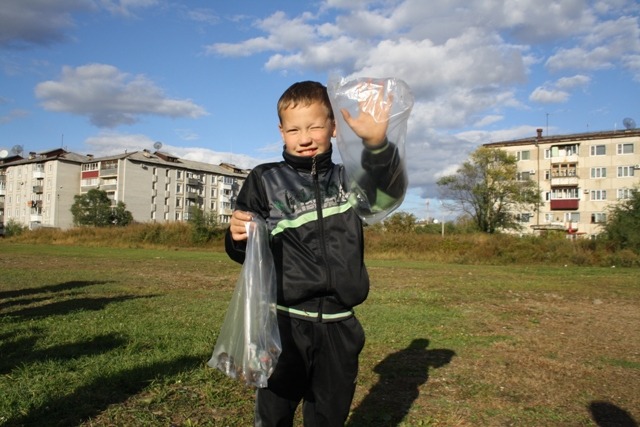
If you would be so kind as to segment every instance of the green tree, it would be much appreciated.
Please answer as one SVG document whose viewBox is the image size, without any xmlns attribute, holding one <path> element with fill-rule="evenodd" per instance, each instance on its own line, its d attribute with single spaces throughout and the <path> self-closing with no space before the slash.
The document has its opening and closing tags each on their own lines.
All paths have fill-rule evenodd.
<svg viewBox="0 0 640 427">
<path fill-rule="evenodd" d="M 539 188 L 533 180 L 516 181 L 517 169 L 517 159 L 503 150 L 486 147 L 480 147 L 470 155 L 470 159 L 463 163 L 455 174 L 440 178 L 437 183 L 440 188 L 442 198 L 449 201 L 442 204 L 449 209 L 469 215 L 474 221 L 479 230 L 489 233 L 493 233 L 501 229 L 520 229 L 521 227 L 514 214 L 521 211 L 534 209 L 542 203 Z"/>
<path fill-rule="evenodd" d="M 191 224 L 192 230 L 192 243 L 205 243 L 215 236 L 219 235 L 222 231 L 218 224 L 217 217 L 215 212 L 204 212 L 204 210 L 196 207 L 192 207 L 189 212 L 189 218 L 188 222 Z"/>
<path fill-rule="evenodd" d="M 396 212 L 391 215 L 384 220 L 384 231 L 392 233 L 402 233 L 413 232 L 416 225 L 417 219 L 414 214 L 403 212 Z"/>
<path fill-rule="evenodd" d="M 131 224 L 133 221 L 133 216 L 130 211 L 126 210 L 126 206 L 124 202 L 119 201 L 116 206 L 112 208 L 111 215 L 111 224 L 119 226 L 125 226 Z"/>
<path fill-rule="evenodd" d="M 126 205 L 122 202 L 118 202 L 117 206 L 112 208 L 110 199 L 105 191 L 96 189 L 92 189 L 84 194 L 74 196 L 74 202 L 71 208 L 74 224 L 81 226 L 92 226 L 101 227 L 113 225 L 123 226 L 132 222 L 133 218 L 132 213 L 126 210 Z"/>
<path fill-rule="evenodd" d="M 607 239 L 618 249 L 630 249 L 640 253 L 640 187 L 636 187 L 632 193 L 631 198 L 622 201 L 614 205 L 610 208 L 607 220 L 604 227 L 604 233 Z"/>
</svg>

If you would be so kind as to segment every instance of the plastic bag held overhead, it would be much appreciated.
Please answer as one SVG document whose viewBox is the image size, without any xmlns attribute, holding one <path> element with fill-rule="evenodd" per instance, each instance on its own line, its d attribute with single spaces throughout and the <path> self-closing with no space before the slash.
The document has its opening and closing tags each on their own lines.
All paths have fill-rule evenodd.
<svg viewBox="0 0 640 427">
<path fill-rule="evenodd" d="M 246 248 L 246 257 L 221 329 L 208 365 L 218 369 L 231 378 L 240 380 L 250 386 L 262 388 L 267 387 L 268 378 L 274 370 L 281 351 L 281 343 L 277 321 L 276 300 L 276 274 L 272 255 L 269 246 L 267 226 L 262 218 L 254 216 L 253 220 L 246 225 L 248 238 Z"/>
<path fill-rule="evenodd" d="M 328 90 L 337 125 L 337 144 L 345 170 L 354 208 L 360 217 L 366 222 L 371 224 L 383 219 L 401 204 L 406 193 L 408 179 L 405 164 L 405 143 L 408 119 L 413 105 L 413 97 L 407 84 L 401 80 L 390 78 L 359 78 L 354 80 L 333 79 L 328 82 Z M 370 114 L 376 122 L 388 121 L 387 136 L 388 144 L 378 150 L 365 147 L 362 141 L 347 124 L 341 112 L 344 108 L 353 118 L 362 113 Z"/>
</svg>

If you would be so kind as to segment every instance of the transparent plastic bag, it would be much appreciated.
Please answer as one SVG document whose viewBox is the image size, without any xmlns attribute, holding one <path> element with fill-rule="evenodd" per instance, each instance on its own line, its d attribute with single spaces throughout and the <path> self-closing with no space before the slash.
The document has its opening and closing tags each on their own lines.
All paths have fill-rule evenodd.
<svg viewBox="0 0 640 427">
<path fill-rule="evenodd" d="M 269 377 L 274 370 L 281 351 L 281 343 L 277 321 L 276 300 L 276 274 L 272 255 L 269 246 L 267 225 L 262 218 L 254 216 L 253 220 L 247 224 L 247 234 L 246 257 L 211 357 L 208 363 L 210 367 L 217 368 L 228 376 L 243 382 L 250 386 L 265 388 Z"/>
<path fill-rule="evenodd" d="M 401 80 L 390 78 L 359 78 L 354 80 L 330 79 L 328 86 L 328 91 L 337 124 L 337 144 L 345 170 L 354 208 L 360 217 L 369 224 L 379 221 L 388 215 L 402 203 L 408 182 L 404 159 L 405 155 L 405 143 L 408 119 L 413 105 L 413 97 L 407 84 Z M 346 123 L 341 113 L 341 109 L 346 109 L 353 117 L 357 117 L 361 111 L 368 113 L 377 121 L 388 120 L 387 139 L 392 145 L 393 158 L 373 172 L 375 179 L 371 179 L 372 172 L 363 167 L 364 160 L 370 155 L 360 139 Z"/>
</svg>

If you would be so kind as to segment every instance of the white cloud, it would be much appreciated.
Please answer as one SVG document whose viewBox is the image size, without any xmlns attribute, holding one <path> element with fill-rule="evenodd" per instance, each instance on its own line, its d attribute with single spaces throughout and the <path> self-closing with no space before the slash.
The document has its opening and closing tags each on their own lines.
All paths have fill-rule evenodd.
<svg viewBox="0 0 640 427">
<path fill-rule="evenodd" d="M 501 115 L 486 115 L 478 120 L 474 123 L 473 124 L 474 127 L 484 127 L 502 121 L 505 117 Z"/>
<path fill-rule="evenodd" d="M 35 89 L 36 96 L 40 99 L 44 108 L 51 111 L 65 112 L 88 117 L 94 126 L 111 128 L 125 124 L 132 124 L 138 121 L 141 115 L 157 115 L 175 118 L 182 117 L 196 118 L 207 114 L 205 110 L 190 100 L 169 99 L 161 89 L 143 75 L 131 76 L 110 65 L 102 64 L 90 64 L 74 68 L 64 66 L 61 78 L 56 81 L 48 81 L 38 84 Z"/>
<path fill-rule="evenodd" d="M 583 75 L 576 75 L 571 77 L 565 77 L 561 78 L 556 82 L 556 86 L 560 89 L 574 89 L 572 88 L 587 86 L 591 82 L 591 78 L 587 76 Z"/>
<path fill-rule="evenodd" d="M 580 39 L 578 45 L 560 49 L 546 61 L 546 66 L 552 71 L 558 71 L 566 69 L 589 70 L 595 70 L 611 68 L 623 58 L 640 54 L 640 25 L 638 17 L 623 16 L 615 20 L 604 21 L 596 25 Z"/>
<path fill-rule="evenodd" d="M 198 8 L 187 11 L 188 18 L 194 21 L 199 23 L 203 23 L 213 25 L 218 24 L 221 20 L 219 16 L 211 9 L 202 8 Z"/>
<path fill-rule="evenodd" d="M 27 110 L 19 109 L 14 109 L 9 112 L 9 113 L 4 115 L 0 115 L 0 125 L 9 123 L 10 122 L 29 116 L 30 114 Z"/>
<path fill-rule="evenodd" d="M 531 101 L 543 103 L 547 104 L 550 103 L 561 103 L 566 102 L 569 98 L 569 93 L 565 91 L 557 89 L 551 89 L 543 87 L 538 87 L 533 91 L 529 97 Z"/>
<path fill-rule="evenodd" d="M 127 17 L 135 17 L 134 10 L 146 8 L 159 5 L 161 0 L 98 0 L 99 4 L 106 10 L 115 15 L 121 15 Z"/>
</svg>

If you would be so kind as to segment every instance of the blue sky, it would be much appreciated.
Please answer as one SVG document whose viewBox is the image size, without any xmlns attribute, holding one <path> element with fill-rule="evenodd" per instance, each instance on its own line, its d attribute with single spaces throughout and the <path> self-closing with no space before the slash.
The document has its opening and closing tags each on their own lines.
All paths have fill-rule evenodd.
<svg viewBox="0 0 640 427">
<path fill-rule="evenodd" d="M 220 1 L 156 0 L 3 0 L 0 9 L 0 150 L 22 145 L 25 153 L 63 147 L 73 152 L 98 156 L 144 149 L 160 140 L 163 150 L 188 159 L 216 163 L 229 161 L 245 168 L 280 158 L 281 148 L 275 105 L 281 93 L 294 81 L 313 79 L 326 83 L 330 77 L 396 77 L 410 85 L 415 99 L 406 144 L 411 191 L 400 209 L 425 218 L 429 199 L 429 215 L 439 217 L 450 215 L 440 211 L 436 179 L 452 172 L 482 143 L 532 136 L 539 127 L 549 135 L 620 129 L 625 116 L 640 120 L 640 4 L 634 0 L 510 0 L 431 0 Z"/>
</svg>

